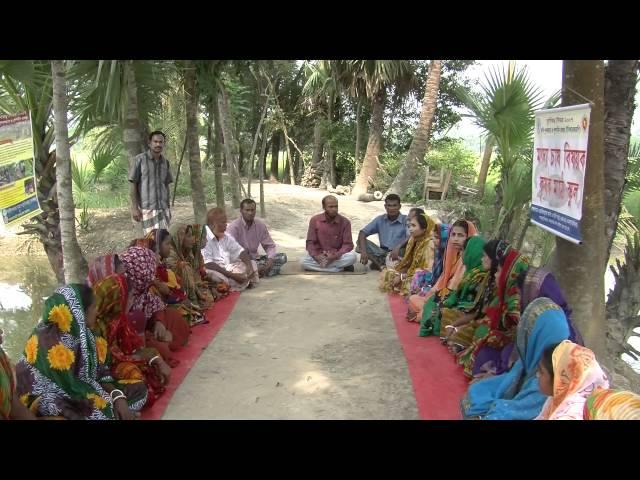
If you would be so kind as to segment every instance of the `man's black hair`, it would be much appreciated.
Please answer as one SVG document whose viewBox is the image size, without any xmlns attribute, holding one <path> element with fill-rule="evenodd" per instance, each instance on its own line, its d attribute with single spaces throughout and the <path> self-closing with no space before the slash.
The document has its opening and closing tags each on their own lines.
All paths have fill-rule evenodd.
<svg viewBox="0 0 640 480">
<path fill-rule="evenodd" d="M 247 198 L 245 199 L 243 199 L 240 204 L 240 209 L 241 209 L 246 205 L 251 204 L 256 205 L 256 203 L 253 199 Z"/>
<path fill-rule="evenodd" d="M 163 132 L 159 130 L 155 130 L 149 134 L 149 141 L 151 141 L 154 136 L 157 135 L 161 135 L 166 141 L 166 136 Z"/>
</svg>

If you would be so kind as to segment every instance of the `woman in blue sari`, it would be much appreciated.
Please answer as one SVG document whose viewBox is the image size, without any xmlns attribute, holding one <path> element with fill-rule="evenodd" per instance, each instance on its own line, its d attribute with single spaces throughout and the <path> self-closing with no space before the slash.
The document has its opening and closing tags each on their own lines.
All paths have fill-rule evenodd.
<svg viewBox="0 0 640 480">
<path fill-rule="evenodd" d="M 545 349 L 569 338 L 569 329 L 566 317 L 562 309 L 548 298 L 542 297 L 531 302 L 525 311 L 517 329 L 516 348 L 518 359 L 511 369 L 506 373 L 471 384 L 467 393 L 461 403 L 462 414 L 465 419 L 501 420 L 530 420 L 538 416 L 547 398 L 540 392 L 536 373 L 539 362 Z"/>
</svg>

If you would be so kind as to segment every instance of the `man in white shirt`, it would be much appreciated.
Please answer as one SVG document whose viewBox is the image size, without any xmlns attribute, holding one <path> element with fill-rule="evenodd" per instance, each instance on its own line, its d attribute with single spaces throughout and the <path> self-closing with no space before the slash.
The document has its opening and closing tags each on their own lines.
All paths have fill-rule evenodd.
<svg viewBox="0 0 640 480">
<path fill-rule="evenodd" d="M 225 211 L 220 208 L 212 208 L 207 214 L 207 244 L 202 250 L 206 272 L 213 282 L 223 281 L 229 284 L 232 290 L 239 291 L 255 286 L 258 282 L 258 270 L 256 262 L 251 260 L 249 255 L 230 234 L 225 234 L 227 226 L 227 219 Z"/>
</svg>

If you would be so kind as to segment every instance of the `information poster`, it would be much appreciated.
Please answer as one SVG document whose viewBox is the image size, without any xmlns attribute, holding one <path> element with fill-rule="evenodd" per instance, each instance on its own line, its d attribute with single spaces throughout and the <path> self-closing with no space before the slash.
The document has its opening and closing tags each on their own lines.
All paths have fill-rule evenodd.
<svg viewBox="0 0 640 480">
<path fill-rule="evenodd" d="M 534 156 L 533 162 L 531 219 L 534 224 L 564 239 L 578 244 L 582 242 L 580 223 L 582 216 L 582 206 L 584 182 L 587 165 L 587 150 L 591 107 L 587 104 L 560 108 L 540 110 L 535 115 Z"/>
<path fill-rule="evenodd" d="M 36 191 L 36 185 L 34 175 L 33 142 L 30 118 L 28 112 L 7 116 L 0 116 L 0 227 L 6 228 L 17 225 L 40 212 Z"/>
</svg>

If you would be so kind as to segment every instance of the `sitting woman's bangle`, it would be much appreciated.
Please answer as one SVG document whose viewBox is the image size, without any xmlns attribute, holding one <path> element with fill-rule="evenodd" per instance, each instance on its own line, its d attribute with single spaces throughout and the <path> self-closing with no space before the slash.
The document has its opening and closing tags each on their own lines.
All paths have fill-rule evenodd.
<svg viewBox="0 0 640 480">
<path fill-rule="evenodd" d="M 110 396 L 112 403 L 114 400 L 114 396 L 116 393 L 122 396 L 124 396 L 124 394 L 121 390 L 117 389 L 115 389 L 110 392 Z"/>
<path fill-rule="evenodd" d="M 155 356 L 149 360 L 148 365 L 151 366 L 152 366 L 153 361 L 155 361 L 155 360 L 160 358 L 160 355 L 157 355 Z"/>
<path fill-rule="evenodd" d="M 121 393 L 120 395 L 116 396 L 116 397 L 111 399 L 111 403 L 114 404 L 115 404 L 116 401 L 120 399 L 125 399 L 125 401 L 127 397 L 123 394 Z"/>
</svg>

